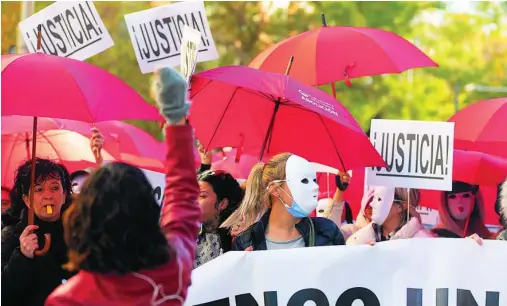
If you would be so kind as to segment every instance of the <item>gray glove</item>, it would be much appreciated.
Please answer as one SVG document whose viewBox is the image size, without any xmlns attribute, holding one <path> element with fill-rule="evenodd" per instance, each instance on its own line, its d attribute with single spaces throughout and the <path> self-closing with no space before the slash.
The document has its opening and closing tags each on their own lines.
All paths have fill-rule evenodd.
<svg viewBox="0 0 507 306">
<path fill-rule="evenodd" d="M 163 68 L 157 71 L 158 76 L 153 85 L 156 95 L 156 101 L 159 106 L 160 112 L 167 120 L 169 124 L 174 124 L 178 122 L 183 118 L 187 116 L 190 104 L 187 100 L 187 84 L 181 75 L 175 70 L 171 68 Z"/>
</svg>

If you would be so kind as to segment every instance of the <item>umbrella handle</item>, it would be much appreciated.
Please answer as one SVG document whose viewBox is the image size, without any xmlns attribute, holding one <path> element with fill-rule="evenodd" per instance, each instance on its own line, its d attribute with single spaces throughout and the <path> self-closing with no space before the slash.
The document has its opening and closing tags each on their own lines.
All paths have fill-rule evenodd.
<svg viewBox="0 0 507 306">
<path fill-rule="evenodd" d="M 42 256 L 46 254 L 49 250 L 51 245 L 51 235 L 47 233 L 45 233 L 44 236 L 45 241 L 44 243 L 44 247 L 41 249 L 35 250 L 34 252 L 34 256 Z"/>
</svg>

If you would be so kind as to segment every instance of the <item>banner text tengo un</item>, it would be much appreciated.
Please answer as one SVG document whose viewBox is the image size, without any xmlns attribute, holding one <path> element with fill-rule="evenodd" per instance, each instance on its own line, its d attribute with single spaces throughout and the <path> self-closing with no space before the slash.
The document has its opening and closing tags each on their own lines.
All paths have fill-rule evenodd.
<svg viewBox="0 0 507 306">
<path fill-rule="evenodd" d="M 361 306 L 507 306 L 507 288 L 505 279 L 507 275 L 507 244 L 503 241 L 485 241 L 481 247 L 472 239 L 416 238 L 379 243 L 374 246 L 346 246 L 320 247 L 273 251 L 243 252 L 229 252 L 207 263 L 193 271 L 191 284 L 185 306 Z"/>
</svg>

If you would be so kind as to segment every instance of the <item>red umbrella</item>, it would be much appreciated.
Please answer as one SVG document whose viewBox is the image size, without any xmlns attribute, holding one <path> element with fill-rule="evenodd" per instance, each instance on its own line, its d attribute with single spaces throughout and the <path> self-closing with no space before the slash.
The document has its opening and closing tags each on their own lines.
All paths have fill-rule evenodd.
<svg viewBox="0 0 507 306">
<path fill-rule="evenodd" d="M 479 152 L 461 150 L 455 149 L 454 151 L 453 166 L 453 180 L 460 181 L 475 185 L 485 185 L 496 186 L 507 178 L 507 159 Z"/>
<path fill-rule="evenodd" d="M 206 148 L 227 147 L 241 147 L 244 152 L 262 156 L 286 152 L 291 152 L 307 158 L 311 161 L 345 170 L 361 166 L 386 165 L 356 121 L 343 105 L 324 92 L 301 83 L 285 75 L 264 72 L 244 66 L 229 66 L 214 69 L 194 75 L 192 79 L 191 93 L 192 107 L 190 114 L 190 120 L 195 128 L 197 137 Z"/>
<path fill-rule="evenodd" d="M 290 57 L 294 56 L 296 60 L 291 70 L 291 76 L 299 81 L 312 86 L 331 83 L 344 80 L 348 82 L 349 78 L 355 78 L 390 73 L 401 73 L 409 69 L 421 67 L 439 67 L 436 63 L 415 46 L 403 38 L 393 33 L 380 29 L 343 26 L 326 26 L 305 32 L 277 43 L 256 56 L 248 66 L 270 72 L 281 73 L 285 72 L 285 66 Z"/>
<path fill-rule="evenodd" d="M 454 143 L 454 147 L 458 149 L 478 151 L 507 158 L 507 97 L 504 97 L 478 102 L 468 106 L 458 112 L 449 119 L 450 122 L 455 122 Z"/>
<path fill-rule="evenodd" d="M 94 156 L 90 148 L 90 140 L 86 137 L 74 132 L 57 130 L 51 130 L 37 133 L 37 152 L 36 156 L 53 160 L 64 163 L 66 165 L 70 162 L 74 165 L 80 165 L 84 169 L 91 166 L 96 166 Z M 2 143 L 1 148 L 1 157 L 2 163 L 1 167 L 2 179 L 2 184 L 12 185 L 14 180 L 15 170 L 25 161 L 31 159 L 32 141 L 32 134 L 27 132 L 20 133 L 2 134 L 1 139 Z M 107 150 L 103 150 L 103 155 L 104 159 L 112 160 L 114 159 Z"/>
<path fill-rule="evenodd" d="M 143 130 L 133 125 L 120 121 L 115 120 L 96 123 L 96 126 L 101 132 L 105 140 L 104 149 L 112 155 L 115 160 L 126 162 L 139 167 L 159 172 L 163 172 L 165 155 L 166 154 L 165 145 Z M 63 119 L 55 119 L 42 117 L 38 119 L 37 131 L 40 132 L 50 130 L 66 130 L 76 132 L 89 138 L 92 134 L 91 129 L 93 124 L 79 121 Z M 33 118 L 25 116 L 2 116 L 2 134 L 17 133 L 32 133 L 32 128 Z"/>
<path fill-rule="evenodd" d="M 133 89 L 113 74 L 85 62 L 67 58 L 40 53 L 2 55 L 2 76 L 1 85 L 2 115 L 17 115 L 58 118 L 84 121 L 89 123 L 111 120 L 124 120 L 128 119 L 164 121 L 156 108 L 150 105 Z"/>
</svg>

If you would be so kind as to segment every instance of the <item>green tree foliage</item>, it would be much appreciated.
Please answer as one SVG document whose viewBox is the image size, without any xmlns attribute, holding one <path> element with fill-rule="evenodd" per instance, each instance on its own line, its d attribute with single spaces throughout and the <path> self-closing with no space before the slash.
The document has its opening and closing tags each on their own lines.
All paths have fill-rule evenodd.
<svg viewBox="0 0 507 306">
<path fill-rule="evenodd" d="M 368 77 L 352 80 L 353 86 L 348 88 L 341 82 L 336 84 L 339 99 L 352 113 L 364 128 L 368 129 L 372 117 L 424 120 L 447 120 L 454 112 L 454 101 L 457 96 L 460 108 L 472 102 L 501 95 L 501 93 L 464 90 L 467 84 L 476 84 L 500 87 L 507 87 L 507 6 L 500 2 L 474 2 L 464 11 L 453 11 L 450 3 L 438 2 L 361 2 L 330 1 L 314 2 L 231 2 L 205 2 L 209 22 L 220 56 L 218 60 L 197 64 L 198 71 L 225 65 L 247 65 L 258 53 L 274 43 L 307 30 L 321 26 L 321 13 L 325 13 L 328 25 L 366 26 L 380 28 L 397 33 L 418 46 L 439 64 L 441 68 L 424 68 L 408 71 L 402 74 Z M 87 60 L 118 76 L 139 92 L 150 103 L 154 103 L 149 91 L 151 74 L 141 75 L 123 18 L 127 14 L 163 4 L 159 2 L 123 2 L 94 2 L 115 43 L 113 47 Z M 8 47 L 15 43 L 20 6 L 19 2 L 2 2 L 2 53 L 7 53 Z M 133 122 L 158 137 L 162 136 L 159 125 L 155 123 Z M 40 10 L 52 2 L 36 2 L 36 11 Z M 330 92 L 330 85 L 323 85 L 322 89 Z"/>
</svg>

